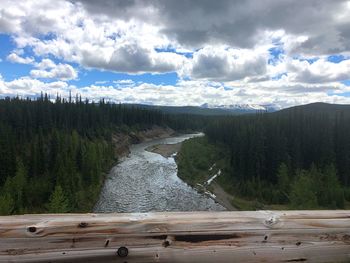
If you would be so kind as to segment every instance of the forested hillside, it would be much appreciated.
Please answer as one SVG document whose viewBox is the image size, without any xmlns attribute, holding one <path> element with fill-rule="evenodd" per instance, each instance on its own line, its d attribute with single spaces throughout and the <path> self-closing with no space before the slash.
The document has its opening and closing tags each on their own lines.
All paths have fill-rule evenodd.
<svg viewBox="0 0 350 263">
<path fill-rule="evenodd" d="M 213 122 L 206 128 L 206 133 L 210 142 L 228 149 L 230 169 L 229 175 L 230 183 L 240 195 L 270 203 L 290 204 L 293 208 L 315 208 L 319 207 L 338 208 L 344 207 L 344 197 L 349 201 L 350 171 L 350 106 L 319 104 L 314 104 L 287 109 L 273 113 L 230 117 Z"/>
<path fill-rule="evenodd" d="M 180 158 L 179 170 L 190 172 L 182 174 L 195 185 L 195 177 L 189 178 L 194 171 L 206 170 L 215 163 L 224 166 L 221 180 L 234 194 L 266 203 L 287 204 L 293 208 L 343 208 L 346 201 L 350 199 L 350 106 L 315 104 L 292 108 L 273 113 L 267 113 L 239 116 L 196 116 L 185 114 L 166 114 L 158 110 L 147 109 L 129 105 L 110 104 L 102 100 L 98 103 L 83 101 L 78 97 L 65 100 L 57 97 L 53 103 L 45 94 L 36 100 L 9 98 L 0 100 L 0 214 L 6 214 L 36 212 L 61 212 L 90 211 L 100 191 L 104 178 L 104 174 L 116 160 L 112 136 L 116 132 L 126 133 L 148 129 L 155 125 L 169 127 L 179 131 L 192 130 L 205 130 L 208 140 L 199 140 L 182 154 L 187 158 Z M 191 153 L 198 156 L 188 163 Z M 195 175 L 201 179 L 205 178 L 205 173 Z M 211 157 L 200 157 L 209 152 Z M 195 168 L 197 162 L 204 167 Z"/>
<path fill-rule="evenodd" d="M 178 115 L 168 116 L 159 111 L 106 103 L 102 100 L 98 103 L 90 103 L 77 98 L 65 100 L 57 97 L 54 103 L 49 100 L 48 96 L 43 95 L 35 101 L 9 98 L 0 100 L 0 214 L 36 212 L 57 212 L 90 211 L 99 193 L 103 180 L 103 172 L 110 168 L 111 164 L 116 161 L 111 140 L 113 132 L 130 132 L 149 128 L 154 125 L 167 126 L 177 130 L 196 128 L 204 121 L 187 115 Z"/>
</svg>

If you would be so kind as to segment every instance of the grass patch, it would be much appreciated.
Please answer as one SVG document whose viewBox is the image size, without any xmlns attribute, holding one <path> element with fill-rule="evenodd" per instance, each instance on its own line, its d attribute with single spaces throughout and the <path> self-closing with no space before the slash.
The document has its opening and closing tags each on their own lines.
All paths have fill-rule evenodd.
<svg viewBox="0 0 350 263">
<path fill-rule="evenodd" d="M 219 170 L 217 169 L 222 169 L 225 167 L 227 160 L 227 153 L 222 149 L 215 145 L 209 143 L 206 137 L 197 137 L 184 141 L 182 144 L 180 152 L 176 155 L 176 160 L 178 167 L 178 176 L 186 182 L 192 186 L 196 186 L 197 183 L 202 184 L 212 176 Z"/>
<path fill-rule="evenodd" d="M 234 207 L 235 207 L 239 210 L 247 211 L 256 210 L 262 209 L 262 204 L 256 201 L 247 200 L 242 198 L 238 197 L 235 196 L 232 200 L 231 202 Z"/>
</svg>

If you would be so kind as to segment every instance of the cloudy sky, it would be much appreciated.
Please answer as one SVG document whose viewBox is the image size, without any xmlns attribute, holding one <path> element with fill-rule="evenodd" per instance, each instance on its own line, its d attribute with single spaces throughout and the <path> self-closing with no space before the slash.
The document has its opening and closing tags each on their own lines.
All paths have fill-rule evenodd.
<svg viewBox="0 0 350 263">
<path fill-rule="evenodd" d="M 169 105 L 200 105 L 206 103 L 217 105 L 244 104 L 271 104 L 277 107 L 285 107 L 319 101 L 335 103 L 350 103 L 350 1 L 326 0 L 174 0 L 83 0 L 79 1 L 51 0 L 0 0 L 0 96 L 38 96 L 42 91 L 54 96 L 58 93 L 65 97 L 70 91 L 91 99 L 105 98 L 117 102 Z"/>
</svg>

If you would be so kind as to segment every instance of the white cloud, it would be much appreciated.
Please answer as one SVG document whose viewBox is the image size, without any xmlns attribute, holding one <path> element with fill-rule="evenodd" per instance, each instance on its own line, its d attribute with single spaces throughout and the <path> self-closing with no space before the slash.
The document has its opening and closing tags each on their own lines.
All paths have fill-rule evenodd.
<svg viewBox="0 0 350 263">
<path fill-rule="evenodd" d="M 29 57 L 24 58 L 15 53 L 12 53 L 7 56 L 7 60 L 13 63 L 28 64 L 30 64 L 34 62 L 34 59 Z"/>
<path fill-rule="evenodd" d="M 145 83 L 129 87 L 118 88 L 111 86 L 98 86 L 92 85 L 78 90 L 82 96 L 97 100 L 102 97 L 115 102 L 134 103 L 140 103 L 160 105 L 176 105 L 180 106 L 187 105 L 193 105 L 198 106 L 207 103 L 217 105 L 246 104 L 271 104 L 280 107 L 284 107 L 320 101 L 335 103 L 350 103 L 350 98 L 337 95 L 329 95 L 328 92 L 343 92 L 350 91 L 349 87 L 341 84 L 321 85 L 310 84 L 306 86 L 302 84 L 288 84 L 282 80 L 277 84 L 271 81 L 261 84 L 252 83 L 248 84 L 233 86 L 228 90 L 225 85 L 206 81 L 180 81 L 176 86 L 168 85 L 157 85 Z"/>
<path fill-rule="evenodd" d="M 83 98 L 98 101 L 101 97 L 114 102 L 131 103 L 139 103 L 161 105 L 194 105 L 198 106 L 207 103 L 217 105 L 246 104 L 270 104 L 280 107 L 284 107 L 320 101 L 334 103 L 350 103 L 350 98 L 339 95 L 341 93 L 350 91 L 350 87 L 338 83 L 318 84 L 288 83 L 284 78 L 277 81 L 268 81 L 257 83 L 248 83 L 232 82 L 229 86 L 222 83 L 206 81 L 179 81 L 176 86 L 168 85 L 158 85 L 146 83 L 119 86 L 105 85 L 92 85 L 79 88 L 73 86 L 69 86 L 66 82 L 60 81 L 46 83 L 39 80 L 28 78 L 21 78 L 7 82 L 0 79 L 0 91 L 3 96 L 13 96 L 17 95 L 26 96 L 38 96 L 43 91 L 54 96 L 58 93 L 64 96 L 68 96 L 70 89 L 73 94 L 79 93 Z"/>
<path fill-rule="evenodd" d="M 303 82 L 310 83 L 324 83 L 337 81 L 341 81 L 345 80 L 350 79 L 350 59 L 341 61 L 342 62 L 336 63 L 330 62 L 322 58 L 312 63 L 305 60 L 301 61 L 296 59 L 291 60 L 287 62 L 287 69 L 290 82 L 291 81 Z"/>
<path fill-rule="evenodd" d="M 181 67 L 185 62 L 185 57 L 174 53 L 164 52 L 157 52 L 153 49 L 141 46 L 135 43 L 126 43 L 115 47 L 115 48 L 110 47 L 108 48 L 94 47 L 90 45 L 86 45 L 82 48 L 81 64 L 87 67 L 99 68 L 119 72 L 127 72 L 131 74 L 138 74 L 148 72 L 158 73 L 175 71 L 181 68 Z"/>
<path fill-rule="evenodd" d="M 41 92 L 45 92 L 52 95 L 59 94 L 65 95 L 68 94 L 69 87 L 66 82 L 59 81 L 46 83 L 39 80 L 34 79 L 26 77 L 21 78 L 6 82 L 0 78 L 0 93 L 2 97 L 9 96 L 17 96 L 17 95 L 25 97 L 30 96 L 40 96 Z"/>
<path fill-rule="evenodd" d="M 68 21 L 77 18 L 76 9 L 72 3 L 68 1 L 55 1 L 54 6 L 50 0 L 30 1 L 31 0 L 21 1 L 1 0 L 0 13 L 0 32 L 9 33 L 21 33 L 21 35 L 35 35 L 46 34 L 50 32 L 60 31 L 64 30 L 64 26 L 68 24 Z"/>
<path fill-rule="evenodd" d="M 54 5 L 49 0 L 14 2 L 2 0 L 6 2 L 0 9 L 0 14 L 5 12 L 7 15 L 3 17 L 10 24 L 11 29 L 0 25 L 0 31 L 14 34 L 14 40 L 19 48 L 31 47 L 37 56 L 45 56 L 50 54 L 60 59 L 81 64 L 86 67 L 135 74 L 146 72 L 157 73 L 176 71 L 181 65 L 185 59 L 183 56 L 166 52 L 156 52 L 155 48 L 167 47 L 170 43 L 167 37 L 158 33 L 160 27 L 132 19 L 124 20 L 116 18 L 108 19 L 103 16 L 94 17 L 87 13 L 82 5 L 65 1 L 59 1 Z M 5 7 L 7 3 L 13 9 L 12 16 Z M 43 34 L 50 36 L 44 40 L 40 38 Z"/>
<path fill-rule="evenodd" d="M 321 2 L 313 0 L 300 4 L 290 0 L 280 3 L 269 0 L 264 3 L 250 0 L 242 2 L 224 0 L 219 3 L 203 2 L 199 5 L 192 2 L 178 1 L 175 5 L 170 1 L 135 1 L 127 2 L 104 0 L 97 3 L 89 0 L 75 1 L 58 1 L 54 6 L 50 0 L 32 1 L 16 1 L 2 0 L 0 28 L 3 32 L 14 33 L 14 39 L 19 47 L 31 46 L 37 56 L 53 55 L 66 61 L 79 63 L 83 66 L 134 74 L 147 72 L 156 73 L 183 71 L 183 66 L 187 60 L 184 56 L 170 52 L 156 52 L 155 48 L 164 48 L 171 47 L 175 50 L 191 51 L 201 48 L 195 55 L 193 63 L 193 76 L 201 79 L 206 77 L 204 73 L 208 72 L 208 78 L 225 79 L 228 74 L 230 79 L 260 75 L 264 71 L 263 58 L 254 57 L 240 64 L 244 57 L 233 58 L 232 50 L 256 50 L 258 45 L 269 43 L 278 37 L 283 42 L 286 53 L 324 54 L 350 51 L 350 31 L 347 26 L 350 22 L 346 15 L 349 5 L 343 1 Z M 213 48 L 213 44 L 224 43 L 229 49 L 224 51 L 218 45 Z M 208 65 L 197 64 L 201 61 L 209 61 Z M 39 38 L 43 35 L 50 35 L 46 40 Z M 213 54 L 204 54 L 211 49 L 215 50 Z M 242 46 L 246 49 L 236 49 Z M 229 68 L 224 68 L 225 63 Z M 320 20 L 321 15 L 325 18 Z M 215 68 L 210 66 L 216 64 Z"/>
<path fill-rule="evenodd" d="M 265 32 L 283 29 L 286 34 L 298 40 L 292 51 L 316 55 L 350 51 L 349 26 L 350 22 L 349 15 L 350 7 L 347 0 L 320 1 L 316 0 L 310 0 L 301 2 L 292 0 L 278 1 L 273 0 L 259 1 L 255 0 L 237 1 L 228 0 L 214 1 L 189 1 L 185 0 L 169 1 L 158 0 L 152 1 L 125 1 L 104 0 L 100 1 L 80 0 L 84 8 L 94 16 L 104 15 L 110 18 L 120 17 L 125 20 L 136 19 L 155 25 L 161 25 L 163 34 L 183 45 L 192 49 L 214 44 L 225 44 L 233 47 L 252 48 L 260 41 L 261 35 Z M 306 37 L 299 40 L 299 36 Z"/>
<path fill-rule="evenodd" d="M 34 59 L 30 57 L 24 58 L 15 53 L 11 53 L 11 54 L 7 56 L 7 60 L 13 63 L 30 64 L 34 65 L 38 69 L 34 69 L 30 71 L 30 75 L 35 78 L 51 78 L 63 80 L 69 80 L 77 78 L 77 73 L 75 69 L 71 65 L 67 64 L 61 64 L 61 63 L 56 65 L 52 60 L 48 59 L 42 59 L 40 63 L 36 63 Z"/>
<path fill-rule="evenodd" d="M 34 69 L 30 71 L 30 75 L 34 78 L 50 78 L 62 80 L 67 80 L 76 79 L 78 75 L 76 71 L 71 65 L 67 64 L 61 64 L 61 63 L 56 65 L 52 60 L 48 59 L 44 59 L 40 62 L 35 65 L 40 69 Z"/>
<path fill-rule="evenodd" d="M 257 50 L 235 49 L 224 47 L 206 47 L 194 53 L 190 72 L 190 76 L 195 79 L 206 79 L 224 81 L 229 81 L 243 79 L 247 77 L 254 77 L 264 75 L 266 72 L 268 53 L 266 50 Z"/>
<path fill-rule="evenodd" d="M 121 80 L 113 81 L 113 83 L 120 85 L 133 85 L 134 83 L 134 81 L 130 79 L 125 79 Z"/>
<path fill-rule="evenodd" d="M 56 64 L 50 59 L 45 58 L 40 61 L 42 62 L 37 63 L 36 66 L 37 68 L 42 69 L 51 69 L 56 67 Z"/>
</svg>

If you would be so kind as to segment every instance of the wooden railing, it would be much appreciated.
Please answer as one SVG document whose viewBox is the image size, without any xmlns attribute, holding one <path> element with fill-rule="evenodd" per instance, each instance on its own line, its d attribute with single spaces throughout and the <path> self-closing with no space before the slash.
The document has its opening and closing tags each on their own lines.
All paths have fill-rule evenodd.
<svg viewBox="0 0 350 263">
<path fill-rule="evenodd" d="M 240 212 L 185 212 L 153 213 L 113 214 L 70 214 L 28 215 L 0 217 L 0 262 L 163 262 L 304 262 L 350 262 L 350 211 L 339 210 L 333 211 L 262 211 Z"/>
</svg>

